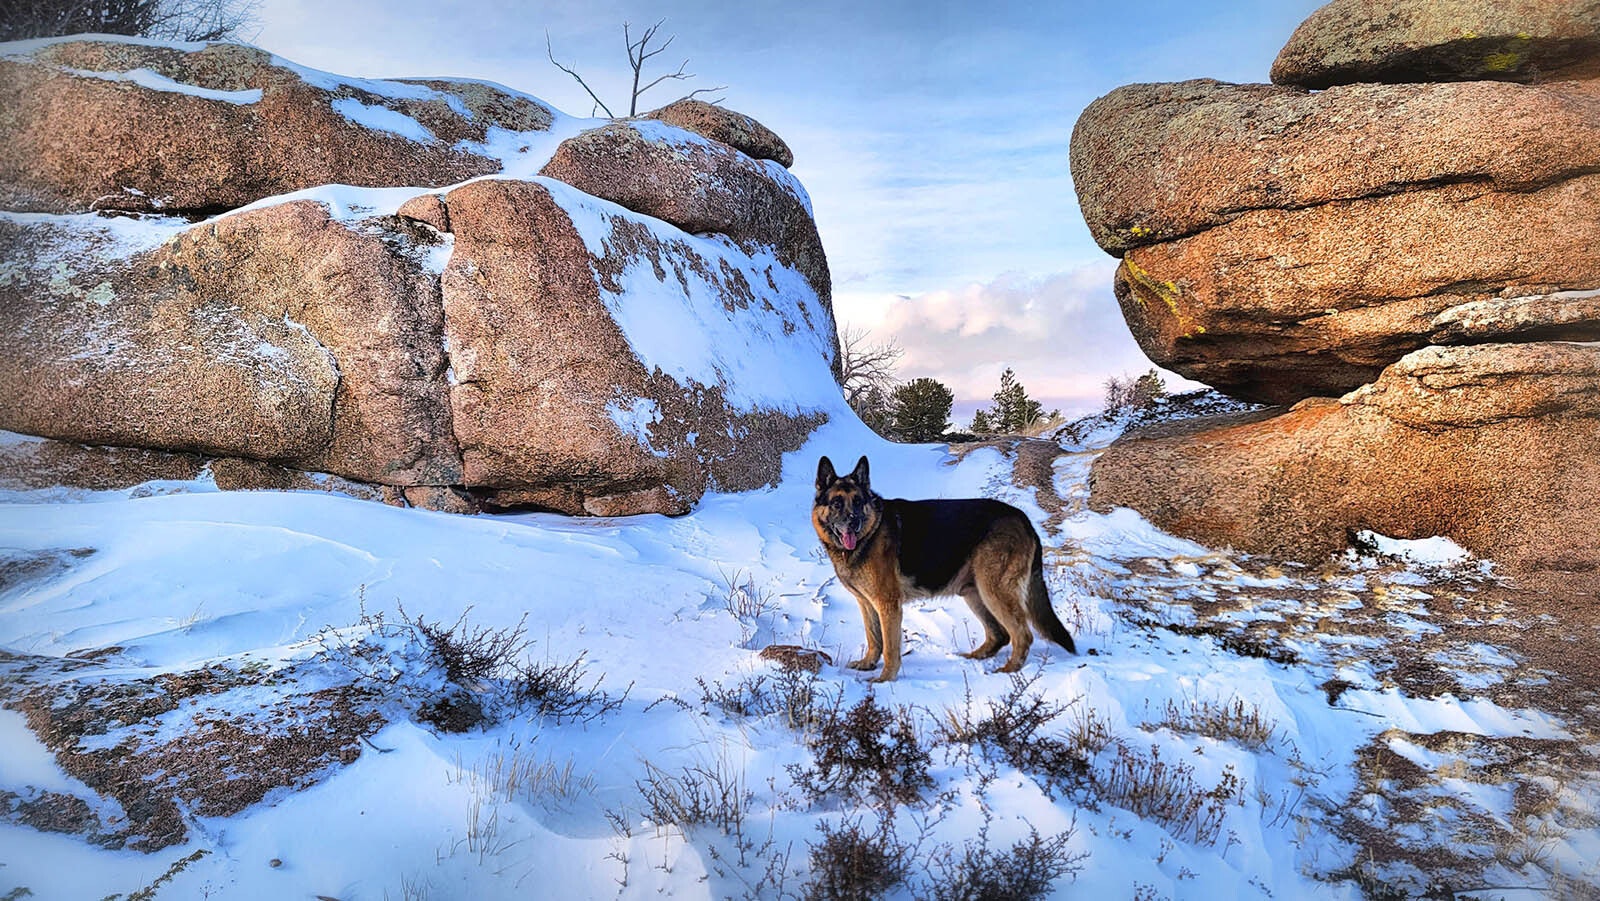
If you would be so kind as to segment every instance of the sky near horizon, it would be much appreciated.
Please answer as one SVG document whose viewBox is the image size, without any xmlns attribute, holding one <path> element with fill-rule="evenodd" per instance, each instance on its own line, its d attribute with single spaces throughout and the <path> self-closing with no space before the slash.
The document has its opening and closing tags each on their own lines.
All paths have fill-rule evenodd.
<svg viewBox="0 0 1600 901">
<path fill-rule="evenodd" d="M 616 113 L 624 113 L 629 85 L 621 23 L 641 29 L 659 20 L 674 42 L 647 73 L 665 74 L 686 58 L 693 81 L 667 81 L 641 99 L 641 112 L 695 89 L 727 86 L 710 97 L 765 123 L 795 151 L 794 172 L 810 191 L 833 278 L 837 319 L 902 347 L 901 377 L 936 377 L 954 389 L 958 424 L 994 391 L 1007 365 L 1046 408 L 1097 408 L 1105 378 L 1150 367 L 1130 336 L 1112 294 L 1113 259 L 1095 246 L 1080 215 L 1067 166 L 1071 127 L 1086 104 L 1122 84 L 1204 77 L 1237 82 L 1265 81 L 1272 58 L 1319 0 L 1002 2 L 714 2 L 609 0 L 539 3 L 415 0 L 262 0 L 257 45 L 298 63 L 369 78 L 444 75 L 489 79 L 532 94 L 573 115 L 590 115 L 592 104 L 582 88 L 545 58 L 546 33 L 558 59 L 578 70 Z"/>
</svg>

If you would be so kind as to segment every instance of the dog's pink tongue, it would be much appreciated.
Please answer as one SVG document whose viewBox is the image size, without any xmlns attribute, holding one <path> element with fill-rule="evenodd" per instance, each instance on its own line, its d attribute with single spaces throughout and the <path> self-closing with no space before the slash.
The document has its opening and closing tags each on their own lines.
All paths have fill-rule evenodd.
<svg viewBox="0 0 1600 901">
<path fill-rule="evenodd" d="M 857 544 L 857 535 L 852 531 L 846 530 L 841 535 L 841 542 L 847 551 L 854 550 Z"/>
</svg>

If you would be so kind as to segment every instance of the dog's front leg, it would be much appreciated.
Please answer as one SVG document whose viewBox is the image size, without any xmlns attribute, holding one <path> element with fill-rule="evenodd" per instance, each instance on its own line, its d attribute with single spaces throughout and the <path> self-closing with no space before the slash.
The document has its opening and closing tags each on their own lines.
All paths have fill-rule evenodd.
<svg viewBox="0 0 1600 901">
<path fill-rule="evenodd" d="M 847 664 L 848 668 L 858 670 L 870 670 L 877 666 L 882 654 L 883 644 L 881 626 L 878 614 L 873 604 L 853 592 L 860 607 L 867 643 L 867 648 L 864 656 Z"/>
<path fill-rule="evenodd" d="M 884 664 L 882 672 L 869 681 L 876 683 L 890 682 L 896 678 L 900 669 L 902 653 L 902 614 L 901 599 L 898 593 L 891 593 L 878 601 L 876 606 L 881 629 Z"/>
</svg>

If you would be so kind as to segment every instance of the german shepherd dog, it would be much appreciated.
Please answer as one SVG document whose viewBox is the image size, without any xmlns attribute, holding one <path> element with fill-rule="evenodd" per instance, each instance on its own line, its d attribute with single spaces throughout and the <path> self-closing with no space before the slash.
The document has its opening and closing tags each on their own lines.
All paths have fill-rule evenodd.
<svg viewBox="0 0 1600 901">
<path fill-rule="evenodd" d="M 886 499 L 870 490 L 868 458 L 862 456 L 851 474 L 840 478 L 826 455 L 819 462 L 812 522 L 842 584 L 852 592 L 860 605 L 867 641 L 866 655 L 846 665 L 857 670 L 873 670 L 883 658 L 883 670 L 872 682 L 894 681 L 901 667 L 902 605 L 908 599 L 960 594 L 985 628 L 985 640 L 965 657 L 987 660 L 1010 642 L 1012 653 L 999 672 L 1016 672 L 1023 666 L 1033 639 L 1029 621 L 1048 639 L 1076 654 L 1072 638 L 1052 609 L 1043 575 L 1041 541 L 1023 511 L 992 499 L 922 500 Z"/>
</svg>

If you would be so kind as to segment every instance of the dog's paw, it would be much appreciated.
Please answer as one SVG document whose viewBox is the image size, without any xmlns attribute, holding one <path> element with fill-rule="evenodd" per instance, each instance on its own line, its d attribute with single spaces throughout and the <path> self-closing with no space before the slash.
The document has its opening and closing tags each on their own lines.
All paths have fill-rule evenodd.
<svg viewBox="0 0 1600 901">
<path fill-rule="evenodd" d="M 870 670 L 876 668 L 878 664 L 878 658 L 873 658 L 864 657 L 845 664 L 846 668 L 854 670 Z"/>
</svg>

